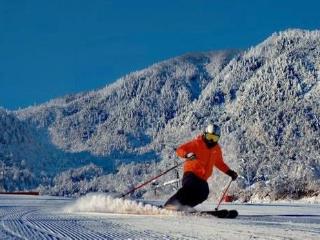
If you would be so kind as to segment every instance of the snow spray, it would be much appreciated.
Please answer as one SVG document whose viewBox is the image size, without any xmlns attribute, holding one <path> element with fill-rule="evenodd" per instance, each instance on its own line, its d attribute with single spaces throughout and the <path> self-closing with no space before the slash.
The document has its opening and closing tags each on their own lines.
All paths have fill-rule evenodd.
<svg viewBox="0 0 320 240">
<path fill-rule="evenodd" d="M 128 214 L 154 215 L 174 215 L 178 214 L 169 210 L 159 208 L 155 206 L 121 198 L 114 198 L 105 194 L 101 193 L 96 193 L 94 194 L 88 194 L 85 196 L 78 199 L 72 204 L 68 206 L 64 209 L 64 212 L 69 213 L 89 212 L 100 213 L 107 213 Z"/>
</svg>

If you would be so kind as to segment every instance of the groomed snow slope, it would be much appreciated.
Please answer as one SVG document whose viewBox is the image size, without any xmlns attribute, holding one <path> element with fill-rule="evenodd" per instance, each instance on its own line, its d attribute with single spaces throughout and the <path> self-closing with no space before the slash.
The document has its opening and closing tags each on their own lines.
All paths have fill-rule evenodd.
<svg viewBox="0 0 320 240">
<path fill-rule="evenodd" d="M 119 200 L 115 201 L 106 196 L 94 194 L 79 200 L 61 198 L 0 195 L 0 214 L 1 218 L 0 229 L 0 239 L 191 239 L 294 239 L 320 239 L 320 218 L 319 205 L 296 204 L 268 205 L 236 205 L 224 206 L 230 208 L 237 208 L 241 215 L 236 219 L 219 219 L 212 217 L 185 215 L 156 210 L 150 206 L 145 208 L 140 204 Z M 121 201 L 126 205 L 131 214 L 117 213 L 106 213 L 111 209 L 102 205 L 108 203 L 122 209 Z M 205 209 L 213 208 L 214 203 L 205 203 L 198 208 Z M 134 213 L 138 208 L 138 212 Z"/>
</svg>

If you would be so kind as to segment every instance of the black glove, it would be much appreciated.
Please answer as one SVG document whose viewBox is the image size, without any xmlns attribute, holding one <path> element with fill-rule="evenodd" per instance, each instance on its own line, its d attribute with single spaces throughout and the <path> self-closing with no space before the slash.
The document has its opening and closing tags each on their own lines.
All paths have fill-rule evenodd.
<svg viewBox="0 0 320 240">
<path fill-rule="evenodd" d="M 196 158 L 195 154 L 193 152 L 189 152 L 191 153 L 187 153 L 185 156 L 185 159 L 188 160 L 195 160 Z"/>
<path fill-rule="evenodd" d="M 236 172 L 230 169 L 225 173 L 228 175 L 232 178 L 233 182 L 234 181 L 237 179 L 238 175 Z"/>
</svg>

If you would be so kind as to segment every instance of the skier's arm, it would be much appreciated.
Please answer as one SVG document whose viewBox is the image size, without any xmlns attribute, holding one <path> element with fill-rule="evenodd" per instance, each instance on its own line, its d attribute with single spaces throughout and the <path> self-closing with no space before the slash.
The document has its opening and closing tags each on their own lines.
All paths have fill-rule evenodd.
<svg viewBox="0 0 320 240">
<path fill-rule="evenodd" d="M 238 175 L 235 171 L 231 170 L 228 165 L 225 164 L 223 160 L 221 149 L 219 148 L 216 161 L 215 164 L 218 169 L 226 174 L 231 177 L 233 181 L 237 179 Z"/>
<path fill-rule="evenodd" d="M 182 158 L 188 158 L 188 156 L 187 155 L 194 152 L 194 147 L 195 143 L 192 141 L 190 142 L 189 142 L 178 147 L 176 151 L 177 156 L 181 157 Z M 193 154 L 194 158 L 196 157 Z"/>
<path fill-rule="evenodd" d="M 220 148 L 220 146 L 217 151 L 218 151 L 216 155 L 214 156 L 216 157 L 215 160 L 215 165 L 218 169 L 224 173 L 226 173 L 227 175 L 227 173 L 230 169 L 228 165 L 223 161 L 222 152 Z"/>
</svg>

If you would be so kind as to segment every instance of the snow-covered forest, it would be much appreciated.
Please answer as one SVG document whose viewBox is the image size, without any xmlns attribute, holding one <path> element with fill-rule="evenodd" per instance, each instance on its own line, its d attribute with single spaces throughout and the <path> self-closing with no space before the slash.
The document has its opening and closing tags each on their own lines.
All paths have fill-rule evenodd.
<svg viewBox="0 0 320 240">
<path fill-rule="evenodd" d="M 241 200 L 246 201 L 255 198 L 275 200 L 285 198 L 296 198 L 320 194 L 320 31 L 307 31 L 295 29 L 274 34 L 260 44 L 245 51 L 225 51 L 202 53 L 191 53 L 153 65 L 146 69 L 128 74 L 114 83 L 99 90 L 71 95 L 49 101 L 43 104 L 12 112 L 4 109 L 0 109 L 0 177 L 2 190 L 10 191 L 38 188 L 43 194 L 64 195 L 80 195 L 93 191 L 122 193 L 177 163 L 174 150 L 178 145 L 200 133 L 209 122 L 218 123 L 222 129 L 221 143 L 225 161 L 241 175 L 232 188 L 232 193 Z M 177 184 L 162 186 L 165 182 L 177 178 L 182 172 L 178 169 L 135 193 L 136 197 L 154 198 L 172 194 Z M 215 171 L 214 177 L 209 180 L 212 189 L 217 189 L 229 179 Z"/>
</svg>

